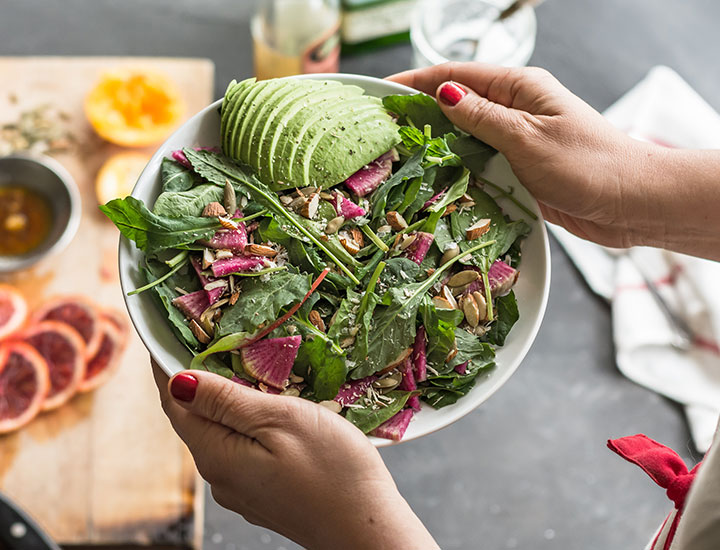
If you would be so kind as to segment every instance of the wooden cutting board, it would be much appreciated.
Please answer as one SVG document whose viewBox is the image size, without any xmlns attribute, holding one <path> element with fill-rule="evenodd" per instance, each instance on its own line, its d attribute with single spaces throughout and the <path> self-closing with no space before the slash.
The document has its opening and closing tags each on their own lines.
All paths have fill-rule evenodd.
<svg viewBox="0 0 720 550">
<path fill-rule="evenodd" d="M 104 385 L 90 394 L 80 395 L 56 411 L 42 414 L 23 430 L 0 438 L 0 488 L 33 516 L 60 544 L 113 545 L 143 544 L 167 547 L 201 547 L 203 490 L 191 458 L 161 410 L 146 351 L 133 329 L 118 372 Z M 94 178 L 105 159 L 122 149 L 98 139 L 83 117 L 82 100 L 103 70 L 117 66 L 148 67 L 164 72 L 176 82 L 184 95 L 188 117 L 212 102 L 214 67 L 211 61 L 199 59 L 137 58 L 0 57 L 0 125 L 16 120 L 20 112 L 48 103 L 59 107 L 67 116 L 67 124 L 78 143 L 72 151 L 55 156 L 74 176 L 82 197 L 82 219 L 77 235 L 66 250 L 28 270 L 11 276 L 0 276 L 0 282 L 12 283 L 24 293 L 33 309 L 54 294 L 80 294 L 125 313 L 117 271 L 118 230 L 99 213 L 94 191 Z"/>
</svg>

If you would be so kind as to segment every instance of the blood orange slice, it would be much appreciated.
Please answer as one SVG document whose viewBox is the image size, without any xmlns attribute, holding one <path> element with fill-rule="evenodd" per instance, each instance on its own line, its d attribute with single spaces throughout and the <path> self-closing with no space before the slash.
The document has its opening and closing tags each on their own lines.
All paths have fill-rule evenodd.
<svg viewBox="0 0 720 550">
<path fill-rule="evenodd" d="M 40 353 L 47 363 L 50 379 L 50 389 L 42 406 L 42 410 L 50 410 L 59 407 L 70 399 L 76 392 L 85 375 L 86 366 L 85 359 L 86 354 L 84 341 L 78 332 L 67 324 L 55 321 L 43 321 L 33 326 L 23 333 L 23 339 Z"/>
<path fill-rule="evenodd" d="M 113 308 L 107 307 L 100 310 L 99 314 L 101 318 L 106 320 L 113 324 L 119 331 L 122 337 L 122 345 L 123 349 L 127 345 L 127 341 L 129 332 L 129 325 L 126 316 L 126 314 Z"/>
<path fill-rule="evenodd" d="M 118 360 L 123 348 L 124 343 L 124 339 L 123 335 L 113 322 L 106 319 L 101 318 L 99 323 L 101 335 L 101 342 L 97 353 L 88 361 L 84 379 L 80 384 L 77 391 L 84 392 L 91 391 L 105 382 L 113 373 L 119 364 Z"/>
<path fill-rule="evenodd" d="M 77 296 L 56 297 L 36 311 L 32 318 L 36 322 L 48 320 L 62 322 L 68 324 L 78 332 L 85 343 L 86 349 L 86 359 L 92 358 L 97 352 L 101 342 L 100 320 L 95 308 L 87 299 Z"/>
<path fill-rule="evenodd" d="M 37 415 L 47 394 L 50 387 L 49 377 L 47 364 L 40 354 L 28 344 L 21 342 L 9 342 L 0 346 L 0 434 L 11 432 L 25 425 Z"/>
<path fill-rule="evenodd" d="M 20 328 L 26 320 L 28 311 L 27 303 L 24 298 L 14 287 L 7 285 L 0 285 L 0 340 L 5 338 Z"/>
</svg>

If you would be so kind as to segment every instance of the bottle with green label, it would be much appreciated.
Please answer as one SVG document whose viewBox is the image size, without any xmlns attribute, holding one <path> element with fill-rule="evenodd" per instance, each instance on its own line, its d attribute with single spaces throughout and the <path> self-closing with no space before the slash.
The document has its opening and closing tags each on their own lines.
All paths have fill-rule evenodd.
<svg viewBox="0 0 720 550">
<path fill-rule="evenodd" d="M 341 34 L 343 45 L 343 52 L 350 53 L 366 51 L 380 46 L 409 41 L 410 16 L 418 0 L 341 0 L 342 14 Z"/>
</svg>

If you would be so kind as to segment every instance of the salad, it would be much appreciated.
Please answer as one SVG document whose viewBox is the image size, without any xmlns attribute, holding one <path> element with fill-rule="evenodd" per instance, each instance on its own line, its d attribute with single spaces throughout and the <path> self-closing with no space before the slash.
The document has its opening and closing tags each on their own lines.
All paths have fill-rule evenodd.
<svg viewBox="0 0 720 550">
<path fill-rule="evenodd" d="M 361 88 L 332 81 L 281 79 L 258 81 L 251 79 L 229 84 L 221 109 L 221 147 L 190 147 L 175 151 L 161 165 L 162 192 L 151 207 L 133 197 L 112 200 L 100 208 L 145 255 L 139 269 L 148 283 L 130 293 L 152 292 L 176 336 L 194 354 L 190 367 L 209 370 L 261 391 L 307 398 L 341 414 L 365 433 L 400 441 L 422 402 L 435 409 L 451 405 L 471 391 L 478 377 L 494 368 L 495 347 L 502 345 L 520 313 L 512 288 L 517 280 L 522 241 L 530 229 L 527 223 L 507 217 L 494 199 L 502 195 L 535 218 L 511 193 L 481 177 L 485 164 L 496 152 L 477 139 L 454 128 L 432 97 L 422 94 L 369 97 Z"/>
</svg>

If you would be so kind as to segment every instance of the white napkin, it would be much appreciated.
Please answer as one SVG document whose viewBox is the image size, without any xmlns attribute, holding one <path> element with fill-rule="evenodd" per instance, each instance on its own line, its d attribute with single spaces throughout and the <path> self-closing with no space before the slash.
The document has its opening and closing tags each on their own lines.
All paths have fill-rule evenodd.
<svg viewBox="0 0 720 550">
<path fill-rule="evenodd" d="M 552 224 L 551 230 L 594 291 L 612 302 L 613 333 L 617 354 L 617 365 L 621 372 L 630 379 L 684 405 L 694 443 L 699 451 L 705 452 L 711 444 L 720 413 L 720 263 L 660 250 L 640 247 L 624 251 L 611 250 L 583 240 Z M 604 113 L 612 124 L 636 138 L 672 147 L 720 149 L 720 117 L 674 70 L 658 65 L 643 80 Z M 694 341 L 684 344 L 681 331 L 648 289 L 647 280 L 652 282 L 669 310 L 689 327 Z"/>
</svg>

